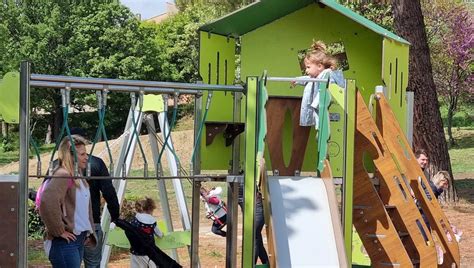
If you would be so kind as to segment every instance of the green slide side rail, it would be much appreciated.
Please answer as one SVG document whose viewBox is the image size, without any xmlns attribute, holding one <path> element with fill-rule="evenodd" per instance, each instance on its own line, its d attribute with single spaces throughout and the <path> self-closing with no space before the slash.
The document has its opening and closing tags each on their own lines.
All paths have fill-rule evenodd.
<svg viewBox="0 0 474 268">
<path fill-rule="evenodd" d="M 254 237 L 255 239 L 254 224 L 255 196 L 256 190 L 256 181 L 258 177 L 258 161 L 257 157 L 259 148 L 258 141 L 260 137 L 258 128 L 260 119 L 259 108 L 259 84 L 257 77 L 247 77 L 247 90 L 245 124 L 246 128 L 245 135 L 245 165 L 244 188 L 244 201 L 243 236 L 242 261 L 242 267 L 254 267 Z"/>
</svg>

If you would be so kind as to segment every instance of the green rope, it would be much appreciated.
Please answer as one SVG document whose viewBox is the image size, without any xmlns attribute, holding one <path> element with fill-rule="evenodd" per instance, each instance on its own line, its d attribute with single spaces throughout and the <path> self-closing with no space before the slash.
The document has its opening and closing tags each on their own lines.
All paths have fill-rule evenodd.
<svg viewBox="0 0 474 268">
<path fill-rule="evenodd" d="M 30 133 L 30 142 L 33 147 L 37 158 L 40 163 L 41 159 L 38 145 L 34 139 L 32 135 L 32 133 Z"/>
<path fill-rule="evenodd" d="M 130 141 L 133 140 L 134 137 L 137 136 L 137 140 L 142 156 L 144 161 L 144 165 L 147 166 L 147 162 L 144 151 L 141 144 L 137 130 L 137 125 L 135 121 L 134 111 L 136 107 L 136 102 L 135 104 L 132 100 L 132 108 L 131 106 L 132 112 L 132 116 L 133 132 Z M 139 118 L 141 117 L 143 105 L 143 98 L 139 98 Z M 125 155 L 127 156 L 131 147 L 131 142 L 129 142 Z"/>
<path fill-rule="evenodd" d="M 191 167 L 194 163 L 195 159 L 196 148 L 197 150 L 198 145 L 200 142 L 202 130 L 205 123 L 210 105 L 212 98 L 212 91 L 209 91 L 204 115 L 199 127 L 196 139 L 196 144 L 195 142 L 194 146 L 191 159 Z"/>
<path fill-rule="evenodd" d="M 172 152 L 176 160 L 177 164 L 179 164 L 179 159 L 175 151 L 167 142 L 171 134 L 171 132 L 175 124 L 176 120 L 178 107 L 177 98 L 175 98 L 175 102 L 174 104 L 172 118 L 169 131 L 168 132 L 165 137 L 164 144 L 161 149 L 159 154 L 158 161 L 157 160 L 158 165 L 161 163 L 162 155 L 165 149 L 165 146 Z M 165 131 L 165 128 L 162 130 Z M 166 102 L 165 105 L 167 105 Z M 165 117 L 166 119 L 166 114 Z"/>
<path fill-rule="evenodd" d="M 97 96 L 99 104 L 98 114 L 99 118 L 99 124 L 93 143 L 91 150 L 89 154 L 90 155 L 92 155 L 96 144 L 100 138 L 101 134 L 104 139 L 108 153 L 111 167 L 113 164 L 113 160 L 111 150 L 109 146 L 104 122 L 105 122 L 106 104 L 106 95 L 105 91 L 101 96 L 102 92 L 97 92 Z M 92 164 L 91 163 L 92 158 L 90 156 L 88 160 L 88 165 Z"/>
<path fill-rule="evenodd" d="M 60 93 L 63 95 L 63 109 L 62 107 L 63 115 L 63 122 L 59 136 L 57 138 L 56 142 L 55 147 L 51 156 L 50 162 L 52 163 L 54 159 L 54 156 L 59 147 L 61 141 L 63 137 L 65 130 L 67 135 L 69 139 L 71 145 L 71 149 L 73 153 L 75 165 L 78 161 L 77 154 L 74 142 L 72 138 L 68 124 L 68 114 L 69 106 L 68 101 L 64 101 L 69 98 L 67 97 L 69 96 L 64 96 L 68 94 L 68 92 L 64 92 Z"/>
</svg>

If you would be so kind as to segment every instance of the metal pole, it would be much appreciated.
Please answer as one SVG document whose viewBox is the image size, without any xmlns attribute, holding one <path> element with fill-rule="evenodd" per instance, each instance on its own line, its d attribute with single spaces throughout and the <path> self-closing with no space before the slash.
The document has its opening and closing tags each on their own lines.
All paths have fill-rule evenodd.
<svg viewBox="0 0 474 268">
<path fill-rule="evenodd" d="M 168 232 L 173 232 L 173 227 L 171 214 L 169 202 L 166 187 L 165 180 L 157 180 L 158 187 L 159 197 L 164 219 L 166 220 L 166 226 Z M 147 128 L 148 132 L 149 141 L 152 152 L 154 162 L 154 166 L 157 167 L 158 163 L 159 151 L 157 139 L 155 136 L 156 135 L 156 131 L 153 119 L 153 114 L 146 114 L 145 117 L 145 124 Z M 174 260 L 179 261 L 177 251 L 176 249 L 171 249 L 171 256 Z M 159 176 L 155 176 L 155 180 L 156 178 Z M 158 173 L 158 170 L 155 171 Z"/>
<path fill-rule="evenodd" d="M 308 82 L 327 82 L 327 79 L 308 78 L 298 77 L 266 77 L 266 79 L 264 78 L 266 81 L 279 82 L 303 82 L 301 83 Z"/>
<path fill-rule="evenodd" d="M 113 86 L 139 87 L 148 88 L 162 88 L 184 90 L 192 90 L 197 93 L 202 90 L 219 91 L 232 91 L 243 92 L 244 88 L 242 86 L 222 85 L 215 85 L 199 83 L 189 83 L 167 82 L 153 81 L 131 80 L 110 79 L 104 78 L 77 77 L 69 76 L 45 75 L 39 74 L 31 74 L 31 80 L 34 81 L 54 82 L 67 83 L 71 84 L 71 88 L 74 88 L 71 83 L 92 84 L 97 84 Z M 144 90 L 145 93 L 152 93 L 152 92 Z"/>
<path fill-rule="evenodd" d="M 28 195 L 28 161 L 29 145 L 30 113 L 30 96 L 29 92 L 30 88 L 30 76 L 31 66 L 29 62 L 23 61 L 20 66 L 21 71 L 20 84 L 20 122 L 19 126 L 20 144 L 20 160 L 19 183 L 19 212 L 18 210 L 19 219 L 18 234 L 19 238 L 17 267 L 27 267 L 27 258 L 28 254 L 27 241 L 27 236 L 28 232 L 27 228 L 28 214 L 28 207 L 27 209 L 28 201 L 27 197 Z"/>
<path fill-rule="evenodd" d="M 191 268 L 199 268 L 199 231 L 200 209 L 200 192 L 201 182 L 193 181 L 192 202 L 192 215 L 191 230 L 192 228 L 191 237 Z M 194 137 L 196 141 L 198 135 L 199 125 L 202 118 L 202 95 L 196 95 L 195 102 L 195 110 L 194 133 Z M 192 175 L 196 175 L 200 173 L 200 153 L 199 144 L 197 144 L 196 152 L 195 156 L 194 163 L 192 163 Z"/>
<path fill-rule="evenodd" d="M 227 221 L 227 227 L 226 267 L 229 268 L 237 267 L 237 237 L 238 215 L 238 195 L 240 182 L 236 181 L 230 181 L 228 184 L 228 193 L 227 202 L 228 206 Z M 240 136 L 233 140 L 232 149 L 231 175 L 238 175 L 240 171 Z M 242 93 L 234 93 L 233 116 L 233 122 L 240 122 L 241 103 Z"/>
</svg>

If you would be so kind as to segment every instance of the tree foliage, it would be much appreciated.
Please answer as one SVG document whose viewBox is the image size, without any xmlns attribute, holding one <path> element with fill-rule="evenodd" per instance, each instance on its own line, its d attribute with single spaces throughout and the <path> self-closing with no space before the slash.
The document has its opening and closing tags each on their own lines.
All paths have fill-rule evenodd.
<svg viewBox="0 0 474 268">
<path fill-rule="evenodd" d="M 340 2 L 347 7 L 388 30 L 394 32 L 393 21 L 393 17 L 392 8 L 390 4 L 379 2 L 361 1 L 341 0 Z"/>
<path fill-rule="evenodd" d="M 160 72 L 160 79 L 165 80 L 184 82 L 195 82 L 201 80 L 199 76 L 199 37 L 198 28 L 203 25 L 227 13 L 227 7 L 218 5 L 212 5 L 201 3 L 197 4 L 191 4 L 181 7 L 182 11 L 170 18 L 158 24 L 147 24 L 147 26 L 156 30 L 156 37 L 155 41 L 158 52 L 159 61 L 162 62 Z"/>
<path fill-rule="evenodd" d="M 455 114 L 459 111 L 459 105 L 465 103 L 473 105 L 474 97 L 474 90 L 471 83 L 474 81 L 473 70 L 473 57 L 474 37 L 473 14 L 464 4 L 451 0 L 441 0 L 434 3 L 425 3 L 424 12 L 433 65 L 433 73 L 434 79 L 440 98 L 448 108 L 447 123 L 447 129 L 450 145 L 455 145 L 455 141 L 452 134 L 453 118 Z"/>
<path fill-rule="evenodd" d="M 143 27 L 136 17 L 125 7 L 112 1 L 107 1 L 103 3 L 83 1 L 33 1 L 27 4 L 14 1 L 0 6 L 0 40 L 6 40 L 5 45 L 0 46 L 0 50 L 5 51 L 1 59 L 2 73 L 18 69 L 20 60 L 29 59 L 33 64 L 33 72 L 46 74 L 84 76 L 130 79 L 146 79 L 153 80 L 159 77 L 160 64 L 156 47 L 154 41 L 155 32 L 147 27 Z M 32 90 L 31 104 L 33 109 L 40 108 L 52 114 L 51 124 L 56 128 L 56 134 L 62 120 L 60 109 L 60 97 L 57 90 L 42 90 Z M 110 112 L 122 118 L 107 117 L 108 125 L 122 129 L 128 108 L 128 95 L 117 93 L 110 101 Z M 89 94 L 77 93 L 72 96 L 72 103 L 80 109 L 85 103 L 95 107 L 94 98 Z"/>
<path fill-rule="evenodd" d="M 206 1 L 198 0 L 175 0 L 176 4 L 179 9 L 179 10 L 183 11 L 191 7 L 191 8 L 195 7 L 199 5 L 204 5 L 209 7 L 213 7 L 228 13 L 236 10 L 255 1 L 256 0 L 204 0 Z"/>
</svg>

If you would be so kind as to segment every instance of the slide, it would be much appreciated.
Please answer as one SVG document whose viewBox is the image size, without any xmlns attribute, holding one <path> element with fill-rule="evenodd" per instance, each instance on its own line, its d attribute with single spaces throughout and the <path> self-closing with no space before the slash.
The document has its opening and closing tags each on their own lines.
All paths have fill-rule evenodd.
<svg viewBox="0 0 474 268">
<path fill-rule="evenodd" d="M 270 176 L 266 178 L 268 215 L 270 222 L 270 235 L 269 242 L 273 242 L 273 251 L 276 267 L 347 267 L 347 260 L 344 248 L 342 232 L 338 206 L 332 180 L 312 177 Z"/>
</svg>

